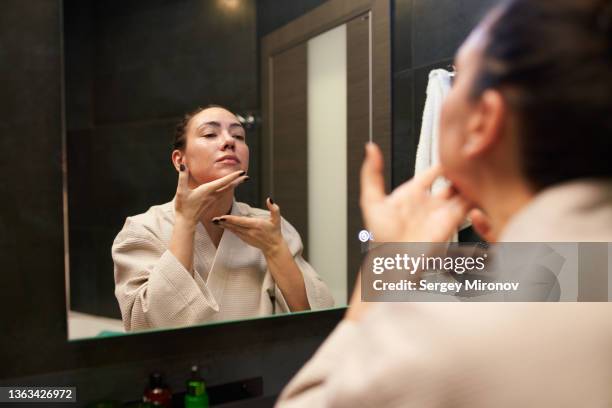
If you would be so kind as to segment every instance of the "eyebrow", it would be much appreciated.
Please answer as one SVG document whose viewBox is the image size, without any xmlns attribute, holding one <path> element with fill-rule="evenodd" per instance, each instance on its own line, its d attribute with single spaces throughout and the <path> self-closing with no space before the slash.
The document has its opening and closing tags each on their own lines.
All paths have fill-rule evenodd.
<svg viewBox="0 0 612 408">
<path fill-rule="evenodd" d="M 221 124 L 218 122 L 214 121 L 210 121 L 202 124 L 198 127 L 199 129 L 204 127 L 207 126 L 221 127 Z M 230 128 L 233 128 L 238 127 L 244 130 L 244 129 L 243 125 L 237 122 L 234 122 L 229 125 Z"/>
</svg>

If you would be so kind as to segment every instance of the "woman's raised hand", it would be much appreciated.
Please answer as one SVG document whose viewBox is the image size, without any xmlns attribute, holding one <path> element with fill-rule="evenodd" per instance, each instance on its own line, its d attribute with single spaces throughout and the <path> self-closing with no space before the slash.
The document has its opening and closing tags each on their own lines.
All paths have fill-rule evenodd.
<svg viewBox="0 0 612 408">
<path fill-rule="evenodd" d="M 280 208 L 268 197 L 266 204 L 270 212 L 270 217 L 267 219 L 246 217 L 242 216 L 226 215 L 214 218 L 213 222 L 218 225 L 231 231 L 246 243 L 261 250 L 267 256 L 272 256 L 285 242 L 281 232 L 281 221 Z"/>
<path fill-rule="evenodd" d="M 266 201 L 267 207 L 270 212 L 269 217 L 263 218 L 229 215 L 225 215 L 213 218 L 213 222 L 219 226 L 230 231 L 247 244 L 259 249 L 264 255 L 268 269 L 276 285 L 281 291 L 290 311 L 302 311 L 311 309 L 302 272 L 298 266 L 290 249 L 281 232 L 281 221 L 280 208 L 269 197 Z"/>
<path fill-rule="evenodd" d="M 361 197 L 360 202 L 365 226 L 372 234 L 375 241 L 382 242 L 444 242 L 448 240 L 465 217 L 472 206 L 450 186 L 437 194 L 430 194 L 431 185 L 441 174 L 441 168 L 437 166 L 431 168 L 396 188 L 390 195 L 386 195 L 384 190 L 383 159 L 380 149 L 374 143 L 369 143 L 366 147 L 366 156 L 361 171 Z"/>
<path fill-rule="evenodd" d="M 194 189 L 189 188 L 189 169 L 181 163 L 179 173 L 177 190 L 175 197 L 175 207 L 176 217 L 189 224 L 195 226 L 209 207 L 213 204 L 220 194 L 229 189 L 234 187 L 248 179 L 244 170 L 236 171 L 216 180 L 201 185 Z"/>
</svg>

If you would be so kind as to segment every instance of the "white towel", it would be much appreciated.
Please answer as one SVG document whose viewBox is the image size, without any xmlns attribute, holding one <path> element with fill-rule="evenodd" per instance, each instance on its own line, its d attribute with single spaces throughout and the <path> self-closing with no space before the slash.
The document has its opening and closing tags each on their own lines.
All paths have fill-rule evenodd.
<svg viewBox="0 0 612 408">
<path fill-rule="evenodd" d="M 419 142 L 417 149 L 415 165 L 415 175 L 439 163 L 439 131 L 440 115 L 443 101 L 450 91 L 451 87 L 451 74 L 447 71 L 443 69 L 435 69 L 430 72 L 429 76 L 425 106 L 423 114 L 421 130 Z M 433 183 L 431 192 L 435 193 L 449 185 L 449 181 L 441 177 Z M 463 229 L 471 225 L 470 221 L 466 219 L 459 228 Z M 457 233 L 456 232 L 450 242 L 457 242 Z"/>
<path fill-rule="evenodd" d="M 418 174 L 434 165 L 439 163 L 439 151 L 438 147 L 439 137 L 439 127 L 441 107 L 444 99 L 449 92 L 451 87 L 451 80 L 450 73 L 443 69 L 436 69 L 429 72 L 429 79 L 427 89 L 426 101 L 423 114 L 420 138 L 417 150 L 415 166 L 415 175 Z M 437 192 L 448 185 L 448 181 L 440 177 L 432 186 L 432 192 Z"/>
</svg>

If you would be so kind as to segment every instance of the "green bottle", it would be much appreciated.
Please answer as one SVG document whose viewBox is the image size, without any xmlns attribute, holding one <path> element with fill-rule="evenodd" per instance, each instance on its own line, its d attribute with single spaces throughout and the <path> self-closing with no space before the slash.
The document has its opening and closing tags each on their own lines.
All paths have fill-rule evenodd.
<svg viewBox="0 0 612 408">
<path fill-rule="evenodd" d="M 185 408 L 209 408 L 209 401 L 204 382 L 200 376 L 198 366 L 194 365 L 191 369 L 191 378 L 187 382 L 187 390 L 185 396 Z"/>
</svg>

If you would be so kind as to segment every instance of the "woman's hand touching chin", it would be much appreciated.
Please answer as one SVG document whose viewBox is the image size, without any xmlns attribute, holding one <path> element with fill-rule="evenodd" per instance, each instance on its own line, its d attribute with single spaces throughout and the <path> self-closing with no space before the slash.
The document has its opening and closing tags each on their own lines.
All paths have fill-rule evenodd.
<svg viewBox="0 0 612 408">
<path fill-rule="evenodd" d="M 384 190 L 383 165 L 383 158 L 380 149 L 374 143 L 368 143 L 366 147 L 366 155 L 361 171 L 361 197 L 360 202 L 365 226 L 377 242 L 445 242 L 451 237 L 466 216 L 471 207 L 470 203 L 457 193 L 455 189 L 450 186 L 435 194 L 430 193 L 432 184 L 442 174 L 440 166 L 435 166 L 420 174 L 396 188 L 391 194 L 387 195 Z"/>
<path fill-rule="evenodd" d="M 238 170 L 230 173 L 225 176 L 213 181 L 200 185 L 194 189 L 189 188 L 189 170 L 184 164 L 180 164 L 180 168 L 177 189 L 175 197 L 175 211 L 178 222 L 184 223 L 193 228 L 198 223 L 205 212 L 218 200 L 219 196 L 229 189 L 235 187 L 239 184 L 249 179 L 244 170 Z"/>
<path fill-rule="evenodd" d="M 439 166 L 433 167 L 401 185 L 388 195 L 384 192 L 383 159 L 380 149 L 372 142 L 366 145 L 366 155 L 361 171 L 361 195 L 360 202 L 365 226 L 373 236 L 375 242 L 445 242 L 452 236 L 466 216 L 471 207 L 470 203 L 462 197 L 450 186 L 435 195 L 430 192 L 432 184 L 442 173 Z M 361 274 L 359 274 L 345 319 L 355 321 L 360 321 L 374 303 L 361 301 Z"/>
<path fill-rule="evenodd" d="M 261 250 L 266 257 L 274 255 L 278 251 L 281 246 L 286 245 L 281 232 L 281 221 L 280 208 L 268 197 L 266 204 L 270 212 L 270 217 L 266 219 L 229 215 L 213 218 L 213 222 L 222 228 L 230 230 L 242 240 L 248 244 Z"/>
</svg>

